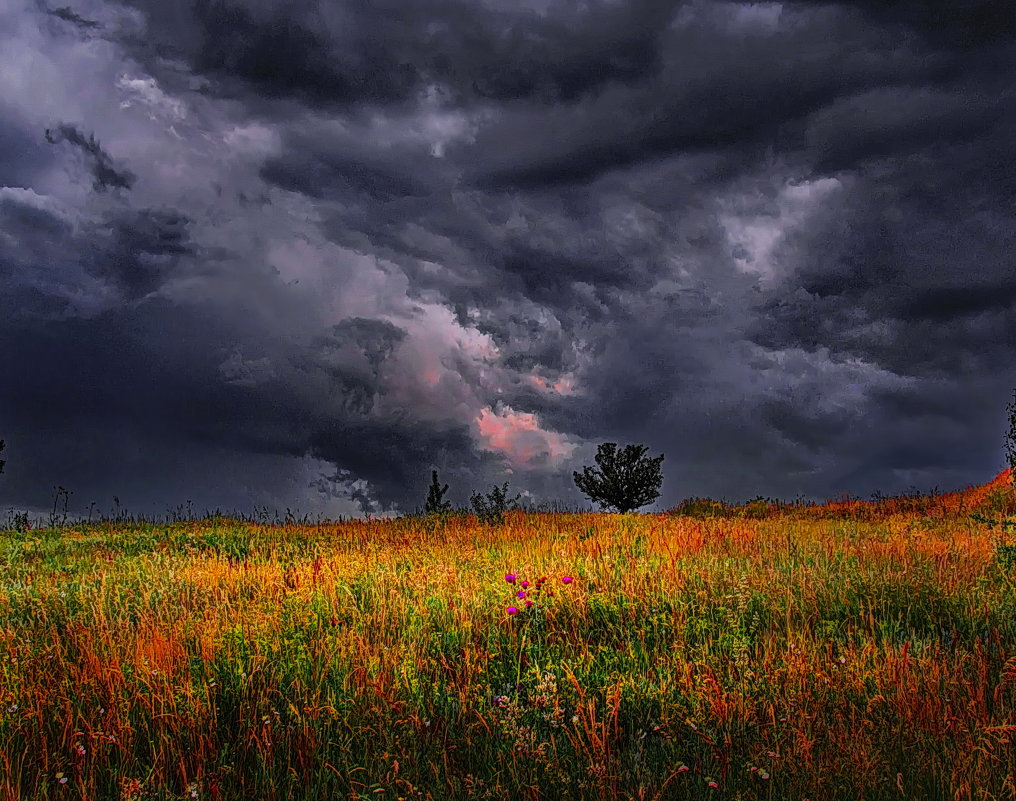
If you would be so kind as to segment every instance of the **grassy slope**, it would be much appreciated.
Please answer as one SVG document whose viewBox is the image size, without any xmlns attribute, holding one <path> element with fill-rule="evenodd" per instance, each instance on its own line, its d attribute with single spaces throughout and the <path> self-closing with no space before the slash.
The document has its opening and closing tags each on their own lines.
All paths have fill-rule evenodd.
<svg viewBox="0 0 1016 801">
<path fill-rule="evenodd" d="M 1007 474 L 987 485 L 918 505 L 912 500 L 859 503 L 707 519 L 662 515 L 512 515 L 502 529 L 482 529 L 466 516 L 440 525 L 413 519 L 279 528 L 228 520 L 155 526 L 110 525 L 0 534 L 0 799 L 241 798 L 852 799 L 980 799 L 1016 797 L 1016 570 L 995 559 L 1003 533 L 969 520 L 970 511 L 1011 512 L 1015 503 Z M 503 577 L 548 580 L 528 610 Z"/>
</svg>

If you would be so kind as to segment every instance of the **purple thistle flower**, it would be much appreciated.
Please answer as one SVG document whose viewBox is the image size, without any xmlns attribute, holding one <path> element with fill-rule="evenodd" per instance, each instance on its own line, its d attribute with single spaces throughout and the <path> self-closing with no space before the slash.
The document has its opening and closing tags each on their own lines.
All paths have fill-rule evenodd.
<svg viewBox="0 0 1016 801">
<path fill-rule="evenodd" d="M 573 579 L 571 576 L 564 576 L 562 579 L 563 583 L 566 584 L 572 583 Z"/>
<path fill-rule="evenodd" d="M 521 590 L 516 593 L 516 597 L 520 599 L 522 599 L 526 598 L 526 592 L 523 590 Z"/>
<path fill-rule="evenodd" d="M 505 577 L 506 582 L 511 583 L 515 583 L 517 576 L 513 573 L 508 573 Z"/>
<path fill-rule="evenodd" d="M 530 584 L 531 583 L 525 580 L 521 582 L 521 587 L 523 588 L 527 588 Z"/>
<path fill-rule="evenodd" d="M 515 615 L 517 614 L 519 610 L 517 608 L 513 606 L 509 606 L 507 609 L 508 614 L 511 615 Z"/>
</svg>

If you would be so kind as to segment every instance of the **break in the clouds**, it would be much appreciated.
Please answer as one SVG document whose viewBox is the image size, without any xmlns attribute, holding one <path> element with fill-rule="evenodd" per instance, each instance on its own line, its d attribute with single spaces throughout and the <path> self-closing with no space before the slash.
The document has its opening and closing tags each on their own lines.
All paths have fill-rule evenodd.
<svg viewBox="0 0 1016 801">
<path fill-rule="evenodd" d="M 422 505 L 434 467 L 457 503 L 506 480 L 531 503 L 586 504 L 571 478 L 605 441 L 642 443 L 666 457 L 660 510 L 690 496 L 811 498 L 962 486 L 985 480 L 1002 467 L 1005 405 L 1016 382 L 1016 139 L 1016 15 L 1009 0 L 783 3 L 628 0 L 385 0 L 378 2 L 79 0 L 69 5 L 13 0 L 0 13 L 0 435 L 9 442 L 0 498 L 3 508 L 50 509 L 56 486 L 72 491 L 72 508 L 109 507 L 114 495 L 133 513 L 161 514 L 190 500 L 197 509 L 294 509 L 324 516 L 410 511 Z"/>
</svg>

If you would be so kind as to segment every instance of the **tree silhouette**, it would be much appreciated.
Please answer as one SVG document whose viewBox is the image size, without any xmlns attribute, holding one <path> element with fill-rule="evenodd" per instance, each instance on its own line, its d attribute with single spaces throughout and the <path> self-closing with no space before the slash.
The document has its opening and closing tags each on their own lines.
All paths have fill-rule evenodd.
<svg viewBox="0 0 1016 801">
<path fill-rule="evenodd" d="M 0 473 L 2 473 L 5 465 L 5 460 L 0 459 Z M 4 451 L 5 445 L 5 441 L 0 439 L 0 452 Z"/>
<path fill-rule="evenodd" d="M 599 469 L 585 466 L 582 473 L 573 472 L 574 479 L 579 489 L 593 501 L 600 504 L 601 508 L 612 507 L 622 514 L 655 501 L 659 496 L 659 489 L 662 483 L 661 464 L 664 458 L 663 454 L 655 458 L 645 458 L 647 447 L 640 445 L 629 445 L 619 452 L 616 443 L 609 442 L 599 445 L 595 460 Z"/>
<path fill-rule="evenodd" d="M 424 509 L 425 514 L 439 513 L 451 511 L 451 503 L 447 501 L 442 501 L 444 495 L 448 490 L 448 486 L 446 483 L 443 488 L 439 484 L 437 470 L 432 470 L 432 482 Z"/>
</svg>

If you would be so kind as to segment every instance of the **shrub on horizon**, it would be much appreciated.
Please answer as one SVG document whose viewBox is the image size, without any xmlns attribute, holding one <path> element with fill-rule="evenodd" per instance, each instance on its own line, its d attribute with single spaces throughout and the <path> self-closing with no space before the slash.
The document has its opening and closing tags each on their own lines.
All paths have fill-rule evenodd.
<svg viewBox="0 0 1016 801">
<path fill-rule="evenodd" d="M 685 499 L 676 507 L 667 512 L 671 515 L 686 516 L 698 519 L 704 519 L 718 517 L 731 517 L 735 513 L 723 502 L 705 498 L 694 497 Z"/>
<path fill-rule="evenodd" d="M 470 501 L 474 511 L 481 523 L 492 525 L 501 525 L 504 521 L 504 513 L 518 507 L 517 503 L 522 494 L 518 494 L 510 501 L 507 496 L 509 482 L 505 482 L 501 487 L 494 486 L 492 490 L 485 496 L 475 492 L 471 496 Z"/>
</svg>

